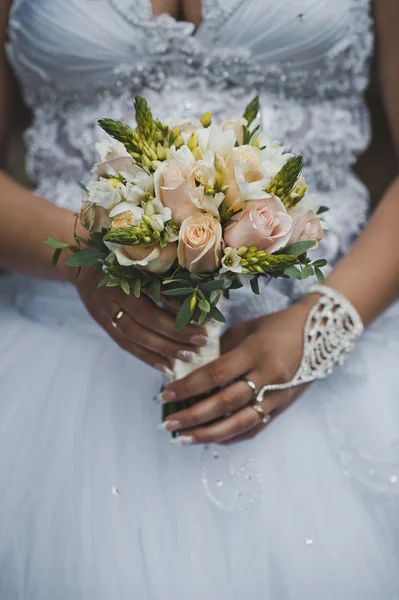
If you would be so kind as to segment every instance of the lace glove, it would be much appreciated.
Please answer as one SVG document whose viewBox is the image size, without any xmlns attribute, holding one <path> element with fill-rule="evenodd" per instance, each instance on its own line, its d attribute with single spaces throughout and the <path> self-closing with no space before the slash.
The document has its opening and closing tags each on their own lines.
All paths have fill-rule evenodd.
<svg viewBox="0 0 399 600">
<path fill-rule="evenodd" d="M 265 385 L 257 392 L 257 402 L 262 402 L 266 392 L 278 390 L 283 390 L 324 378 L 331 374 L 335 366 L 344 364 L 347 354 L 354 348 L 357 338 L 362 334 L 364 327 L 361 319 L 358 313 L 351 303 L 340 293 L 324 285 L 316 285 L 310 288 L 309 293 L 316 293 L 322 296 L 311 309 L 305 324 L 303 357 L 299 368 L 292 380 L 286 383 Z"/>
</svg>

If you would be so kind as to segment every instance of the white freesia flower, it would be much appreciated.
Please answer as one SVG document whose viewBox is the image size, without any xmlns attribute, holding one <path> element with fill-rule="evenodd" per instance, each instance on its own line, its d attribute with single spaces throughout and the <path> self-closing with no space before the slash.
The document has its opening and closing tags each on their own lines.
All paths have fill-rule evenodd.
<svg viewBox="0 0 399 600">
<path fill-rule="evenodd" d="M 213 195 L 209 195 L 205 194 L 205 189 L 201 185 L 194 190 L 190 191 L 189 195 L 191 200 L 197 208 L 204 212 L 208 213 L 219 219 L 220 217 L 219 212 L 219 208 L 224 199 L 224 193 L 220 192 Z"/>
<path fill-rule="evenodd" d="M 128 202 L 139 206 L 141 202 L 145 200 L 145 192 L 140 186 L 127 182 L 125 186 L 125 197 Z"/>
<path fill-rule="evenodd" d="M 270 181 L 281 169 L 294 154 L 284 153 L 285 148 L 277 141 L 262 133 L 259 138 L 259 146 L 262 147 L 266 146 L 262 151 L 260 169 L 266 178 Z"/>
<path fill-rule="evenodd" d="M 163 206 L 162 202 L 157 198 L 155 198 L 151 201 L 151 205 L 155 208 L 155 213 L 161 216 L 164 222 L 165 222 L 169 221 L 172 217 L 172 212 L 170 208 Z"/>
<path fill-rule="evenodd" d="M 93 182 L 88 185 L 88 192 L 87 201 L 96 204 L 100 205 L 107 210 L 111 210 L 117 204 L 125 200 L 125 193 L 126 189 L 124 185 L 120 183 L 115 186 L 109 183 L 107 179 L 101 178 L 99 181 Z"/>
<path fill-rule="evenodd" d="M 244 171 L 245 162 L 244 164 L 239 161 L 235 162 L 235 172 L 239 193 L 238 197 L 234 204 L 235 208 L 242 207 L 248 201 L 265 199 L 271 197 L 271 195 L 264 191 L 268 183 L 268 179 L 264 179 L 251 182 L 246 182 Z"/>
<path fill-rule="evenodd" d="M 221 127 L 216 125 L 214 125 L 204 129 L 197 131 L 198 143 L 203 152 L 208 150 L 215 154 L 216 152 L 222 156 L 222 158 L 226 158 L 232 151 L 236 143 L 236 136 L 232 130 L 223 131 Z"/>
<path fill-rule="evenodd" d="M 202 160 L 197 161 L 194 168 L 194 175 L 196 180 L 203 185 L 206 186 L 214 187 L 215 185 L 218 174 L 215 167 L 215 156 L 211 151 L 206 151 L 203 155 Z"/>
<path fill-rule="evenodd" d="M 125 212 L 129 212 L 133 214 L 135 221 L 140 222 L 144 213 L 144 209 L 132 202 L 125 201 L 119 203 L 110 211 L 109 216 L 113 218 Z"/>
<path fill-rule="evenodd" d="M 169 155 L 168 160 L 177 159 L 187 164 L 192 168 L 194 168 L 196 161 L 191 151 L 187 145 L 183 145 L 178 149 L 173 145 L 169 150 Z"/>
<path fill-rule="evenodd" d="M 224 255 L 222 259 L 222 267 L 219 272 L 221 274 L 228 272 L 238 273 L 242 273 L 241 258 L 238 254 L 237 249 L 229 247 L 224 250 Z"/>
</svg>

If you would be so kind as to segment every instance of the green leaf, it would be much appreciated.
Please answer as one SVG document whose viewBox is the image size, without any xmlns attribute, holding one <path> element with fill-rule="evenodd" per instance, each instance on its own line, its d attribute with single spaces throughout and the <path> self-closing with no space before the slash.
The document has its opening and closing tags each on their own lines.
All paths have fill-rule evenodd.
<svg viewBox="0 0 399 600">
<path fill-rule="evenodd" d="M 106 283 L 106 287 L 114 288 L 115 287 L 120 287 L 120 281 L 118 280 L 111 280 Z"/>
<path fill-rule="evenodd" d="M 110 279 L 109 274 L 105 274 L 105 275 L 98 285 L 99 289 L 100 288 L 107 285 L 111 280 Z"/>
<path fill-rule="evenodd" d="M 85 245 L 85 246 L 89 246 L 89 241 L 86 239 L 82 237 L 75 235 L 74 237 L 75 241 L 79 242 Z"/>
<path fill-rule="evenodd" d="M 209 317 L 219 322 L 225 323 L 226 322 L 225 318 L 219 309 L 215 306 L 213 306 L 209 314 Z"/>
<path fill-rule="evenodd" d="M 141 294 L 141 282 L 140 278 L 136 278 L 133 285 L 133 293 L 136 298 L 139 298 Z"/>
<path fill-rule="evenodd" d="M 314 275 L 314 270 L 312 266 L 308 265 L 304 266 L 301 272 L 301 276 L 302 280 L 306 279 Z"/>
<path fill-rule="evenodd" d="M 330 210 L 328 207 L 324 206 L 320 206 L 316 214 L 319 215 L 324 213 Z"/>
<path fill-rule="evenodd" d="M 204 299 L 200 299 L 198 303 L 198 308 L 202 311 L 206 313 L 209 313 L 211 310 L 211 306 L 208 300 Z"/>
<path fill-rule="evenodd" d="M 120 285 L 121 289 L 126 293 L 124 294 L 130 295 L 130 291 L 131 292 L 129 284 L 126 279 L 121 279 L 120 281 Z"/>
<path fill-rule="evenodd" d="M 256 277 L 250 280 L 251 289 L 256 295 L 260 295 L 258 277 Z"/>
<path fill-rule="evenodd" d="M 224 282 L 221 280 L 213 280 L 199 285 L 199 288 L 204 292 L 216 290 L 223 290 L 224 288 Z"/>
<path fill-rule="evenodd" d="M 329 262 L 325 259 L 319 259 L 315 261 L 312 264 L 313 267 L 323 267 L 327 265 L 328 263 Z"/>
<path fill-rule="evenodd" d="M 279 251 L 279 253 L 287 255 L 292 255 L 299 256 L 307 252 L 311 248 L 315 245 L 315 241 L 303 241 L 301 242 L 294 243 Z"/>
<path fill-rule="evenodd" d="M 180 283 L 184 283 L 182 284 L 187 285 L 187 279 L 177 278 L 170 278 L 162 281 L 162 285 L 175 284 Z"/>
<path fill-rule="evenodd" d="M 204 322 L 208 315 L 208 313 L 204 311 L 202 311 L 200 316 L 198 320 L 198 324 L 200 325 Z"/>
<path fill-rule="evenodd" d="M 91 266 L 97 262 L 97 260 L 105 258 L 105 255 L 96 248 L 90 247 L 83 250 L 79 250 L 79 251 L 75 253 L 68 259 L 66 263 L 68 266 L 75 267 Z"/>
<path fill-rule="evenodd" d="M 94 247 L 96 247 L 98 250 L 107 254 L 109 253 L 109 250 L 103 241 L 103 237 L 104 237 L 102 232 L 92 232 L 90 236 L 90 240 Z"/>
<path fill-rule="evenodd" d="M 320 269 L 321 268 L 315 267 L 315 274 L 317 278 L 320 283 L 324 283 L 325 281 L 325 277 L 323 273 Z"/>
<path fill-rule="evenodd" d="M 59 248 L 55 250 L 52 257 L 52 266 L 55 267 L 56 267 L 57 264 L 61 255 L 63 249 L 61 248 Z"/>
<path fill-rule="evenodd" d="M 298 268 L 294 266 L 289 266 L 291 267 L 286 268 L 284 272 L 285 275 L 291 278 L 299 279 L 300 280 L 302 279 L 301 272 Z"/>
<path fill-rule="evenodd" d="M 86 192 L 88 191 L 86 186 L 82 181 L 78 181 L 77 183 L 80 188 L 84 191 Z"/>
<path fill-rule="evenodd" d="M 183 288 L 184 287 L 180 288 L 177 288 L 169 290 L 166 290 L 161 293 L 166 296 L 183 296 L 188 295 L 193 293 L 193 288 L 187 288 L 189 287 Z"/>
<path fill-rule="evenodd" d="M 159 279 L 155 277 L 151 282 L 151 294 L 153 298 L 156 302 L 160 302 L 161 292 L 161 283 Z"/>
<path fill-rule="evenodd" d="M 254 120 L 255 120 L 258 114 L 260 105 L 259 100 L 259 96 L 256 96 L 248 105 L 245 110 L 243 116 L 247 121 L 249 126 Z"/>
<path fill-rule="evenodd" d="M 46 239 L 41 242 L 48 247 L 56 249 L 63 249 L 69 247 L 70 245 L 66 243 L 57 240 L 53 238 L 49 235 L 46 235 Z"/>
<path fill-rule="evenodd" d="M 176 330 L 178 331 L 182 329 L 191 321 L 194 311 L 190 307 L 191 300 L 192 296 L 186 298 L 183 303 L 177 315 L 176 320 Z"/>
</svg>

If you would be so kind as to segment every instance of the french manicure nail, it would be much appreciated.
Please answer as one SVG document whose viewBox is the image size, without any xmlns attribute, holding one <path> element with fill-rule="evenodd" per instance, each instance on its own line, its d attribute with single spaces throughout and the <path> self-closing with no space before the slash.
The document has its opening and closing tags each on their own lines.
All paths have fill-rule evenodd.
<svg viewBox="0 0 399 600">
<path fill-rule="evenodd" d="M 194 443 L 194 438 L 191 436 L 177 436 L 179 437 L 172 438 L 170 441 L 171 444 L 176 446 L 189 445 Z"/>
<path fill-rule="evenodd" d="M 186 350 L 180 350 L 177 354 L 177 358 L 178 358 L 183 361 L 186 362 L 190 363 L 194 365 L 202 365 L 202 359 L 194 352 Z"/>
<path fill-rule="evenodd" d="M 207 344 L 208 340 L 207 336 L 200 334 L 199 335 L 195 335 L 191 337 L 190 342 L 191 343 L 194 345 L 202 347 L 205 347 Z"/>
<path fill-rule="evenodd" d="M 173 432 L 182 429 L 182 424 L 178 421 L 170 420 L 172 421 L 166 421 L 158 425 L 158 430 L 162 432 Z"/>
<path fill-rule="evenodd" d="M 167 402 L 171 402 L 176 399 L 176 395 L 173 391 L 169 390 L 164 390 L 155 396 L 154 400 L 158 403 L 163 404 Z"/>
</svg>

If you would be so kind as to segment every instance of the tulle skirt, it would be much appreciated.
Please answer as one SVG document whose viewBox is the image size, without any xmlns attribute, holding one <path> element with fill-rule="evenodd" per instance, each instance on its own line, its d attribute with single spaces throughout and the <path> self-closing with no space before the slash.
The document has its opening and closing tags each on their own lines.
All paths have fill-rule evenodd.
<svg viewBox="0 0 399 600">
<path fill-rule="evenodd" d="M 0 283 L 0 592 L 1 600 L 179 600 L 242 600 L 338 600 L 394 600 L 399 594 L 399 305 L 394 305 L 370 327 L 347 362 L 328 379 L 312 385 L 295 404 L 253 440 L 231 447 L 173 447 L 167 435 L 157 431 L 161 410 L 152 400 L 161 385 L 160 375 L 120 349 L 91 319 L 72 288 L 65 285 L 3 276 Z"/>
</svg>

